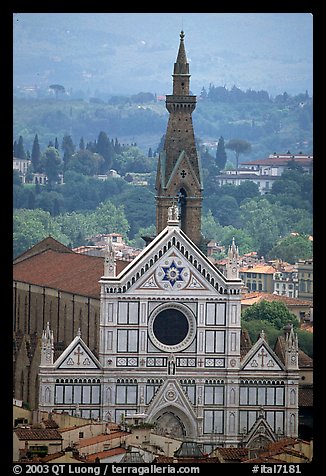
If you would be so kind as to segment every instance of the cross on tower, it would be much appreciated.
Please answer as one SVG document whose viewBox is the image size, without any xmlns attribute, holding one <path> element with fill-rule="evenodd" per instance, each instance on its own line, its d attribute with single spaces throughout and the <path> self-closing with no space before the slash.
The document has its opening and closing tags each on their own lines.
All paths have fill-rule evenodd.
<svg viewBox="0 0 326 476">
<path fill-rule="evenodd" d="M 184 170 L 182 170 L 180 174 L 182 178 L 186 178 L 185 177 L 187 174 L 188 173 Z"/>
<path fill-rule="evenodd" d="M 269 355 L 264 351 L 263 347 L 261 351 L 258 355 L 258 357 L 261 357 L 261 366 L 264 367 L 264 357 L 266 357 Z"/>
<path fill-rule="evenodd" d="M 80 347 L 78 347 L 77 351 L 74 352 L 74 355 L 77 355 L 77 365 L 80 365 L 80 356 L 85 354 L 84 353 L 84 352 L 81 351 Z"/>
</svg>

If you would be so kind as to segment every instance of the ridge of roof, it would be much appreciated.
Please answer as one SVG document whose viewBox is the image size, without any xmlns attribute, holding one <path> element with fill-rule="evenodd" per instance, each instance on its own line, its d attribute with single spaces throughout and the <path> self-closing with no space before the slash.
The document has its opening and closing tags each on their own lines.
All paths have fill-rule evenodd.
<svg viewBox="0 0 326 476">
<path fill-rule="evenodd" d="M 51 250 L 63 253 L 75 253 L 71 249 L 60 242 L 51 236 L 50 235 L 37 243 L 30 248 L 19 255 L 14 259 L 14 264 L 15 264 L 26 259 L 28 259 L 36 255 L 43 253 L 44 251 Z"/>
</svg>

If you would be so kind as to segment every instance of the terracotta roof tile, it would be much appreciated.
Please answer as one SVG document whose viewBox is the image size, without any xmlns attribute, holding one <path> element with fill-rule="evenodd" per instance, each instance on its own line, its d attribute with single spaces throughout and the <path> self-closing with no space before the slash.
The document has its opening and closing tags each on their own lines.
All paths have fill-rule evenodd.
<svg viewBox="0 0 326 476">
<path fill-rule="evenodd" d="M 99 443 L 106 441 L 110 441 L 111 440 L 120 438 L 129 434 L 129 433 L 122 431 L 118 431 L 108 434 L 104 434 L 89 438 L 79 440 L 78 447 L 79 449 Z"/>
<path fill-rule="evenodd" d="M 59 426 L 55 421 L 51 419 L 46 419 L 48 420 L 43 420 L 42 423 L 43 424 L 45 428 L 59 428 Z"/>
<path fill-rule="evenodd" d="M 248 448 L 217 448 L 218 453 L 222 456 L 225 461 L 241 462 L 240 461 L 244 459 L 242 458 L 248 457 L 249 452 Z"/>
<path fill-rule="evenodd" d="M 46 428 L 47 429 L 33 428 L 16 428 L 14 431 L 17 436 L 19 440 L 62 440 L 62 437 L 58 430 Z"/>
<path fill-rule="evenodd" d="M 301 386 L 303 387 L 299 387 L 298 397 L 299 407 L 313 407 L 313 387 L 311 386 Z"/>
<path fill-rule="evenodd" d="M 296 298 L 293 298 L 286 296 L 264 292 L 252 292 L 248 293 L 242 294 L 241 300 L 243 304 L 250 304 L 255 302 L 259 302 L 263 300 L 270 302 L 275 301 L 282 302 L 285 304 L 293 306 L 307 306 L 312 307 L 313 305 L 312 301 L 304 300 Z"/>
<path fill-rule="evenodd" d="M 92 454 L 86 456 L 86 461 L 91 463 L 94 462 L 95 462 L 96 458 L 102 459 L 114 456 L 121 454 L 125 454 L 127 450 L 124 448 L 118 447 L 112 449 L 96 453 Z"/>
<path fill-rule="evenodd" d="M 49 249 L 14 264 L 13 269 L 13 278 L 14 280 L 51 288 L 66 292 L 97 298 L 100 298 L 100 286 L 98 282 L 103 275 L 104 267 L 104 258 L 102 257 L 84 255 L 76 253 L 63 253 Z M 129 262 L 121 261 L 117 261 L 117 273 L 120 273 Z"/>
</svg>

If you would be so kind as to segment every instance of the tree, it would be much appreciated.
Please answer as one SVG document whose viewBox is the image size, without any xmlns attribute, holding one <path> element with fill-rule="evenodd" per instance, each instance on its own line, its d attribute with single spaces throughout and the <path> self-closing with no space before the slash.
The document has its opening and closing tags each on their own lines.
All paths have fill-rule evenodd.
<svg viewBox="0 0 326 476">
<path fill-rule="evenodd" d="M 280 213 L 280 206 L 270 204 L 266 198 L 255 198 L 244 201 L 240 206 L 240 211 L 243 228 L 254 240 L 255 249 L 261 256 L 265 256 L 278 240 L 280 235 L 280 230 L 278 218 L 278 214 Z"/>
<path fill-rule="evenodd" d="M 101 168 L 104 161 L 103 157 L 99 154 L 90 152 L 89 150 L 81 150 L 74 154 L 68 163 L 66 170 L 73 170 L 82 174 L 91 176 L 99 174 Z"/>
<path fill-rule="evenodd" d="M 245 309 L 242 313 L 242 318 L 243 322 L 260 321 L 266 321 L 271 324 L 275 327 L 280 330 L 284 328 L 288 324 L 292 324 L 294 328 L 298 328 L 300 324 L 296 316 L 292 313 L 289 310 L 283 302 L 275 301 L 269 301 L 263 300 L 257 303 L 256 303 Z"/>
<path fill-rule="evenodd" d="M 51 90 L 54 91 L 56 99 L 58 98 L 59 93 L 62 94 L 66 93 L 65 92 L 65 90 L 64 86 L 57 84 L 53 84 L 49 86 L 50 91 Z"/>
<path fill-rule="evenodd" d="M 63 151 L 63 156 L 64 170 L 66 170 L 68 163 L 72 157 L 75 151 L 75 147 L 73 143 L 72 139 L 70 135 L 65 135 L 63 138 L 61 147 Z"/>
<path fill-rule="evenodd" d="M 21 136 L 19 136 L 19 139 L 17 145 L 16 153 L 16 157 L 20 159 L 26 159 L 26 153 L 24 149 L 23 141 L 23 137 Z"/>
<path fill-rule="evenodd" d="M 113 232 L 120 233 L 126 237 L 130 227 L 125 215 L 124 207 L 121 205 L 115 206 L 111 201 L 107 200 L 107 201 L 100 203 L 99 207 L 97 207 L 95 211 L 91 213 L 87 216 L 90 224 L 90 228 L 91 234 L 106 233 L 111 233 Z"/>
<path fill-rule="evenodd" d="M 85 146 L 84 139 L 82 136 L 79 143 L 79 149 L 81 150 L 85 150 Z"/>
<path fill-rule="evenodd" d="M 226 164 L 227 159 L 227 155 L 225 151 L 225 147 L 224 138 L 221 136 L 219 139 L 217 146 L 216 153 L 216 165 L 218 166 L 219 170 L 223 170 Z"/>
<path fill-rule="evenodd" d="M 112 163 L 114 154 L 114 151 L 111 142 L 108 137 L 106 133 L 102 130 L 99 134 L 98 139 L 96 145 L 96 152 L 101 155 L 104 159 L 104 162 L 101 169 L 101 173 L 107 173 L 110 169 L 112 167 Z"/>
<path fill-rule="evenodd" d="M 313 247 L 312 242 L 307 239 L 307 237 L 301 236 L 297 236 L 289 235 L 282 239 L 273 247 L 269 253 L 269 258 L 278 258 L 291 264 L 295 264 L 299 259 L 307 260 L 305 259 L 311 259 L 313 255 Z"/>
<path fill-rule="evenodd" d="M 37 209 L 33 210 L 22 209 L 18 210 L 15 210 L 13 216 L 13 255 L 16 257 L 35 244 L 48 236 L 52 236 L 63 244 L 68 245 L 69 241 L 67 237 L 63 234 L 55 221 L 51 217 L 49 212 Z"/>
<path fill-rule="evenodd" d="M 231 139 L 225 146 L 225 148 L 229 149 L 235 152 L 236 162 L 236 169 L 238 169 L 239 161 L 240 154 L 245 154 L 250 152 L 251 150 L 251 144 L 248 142 L 244 140 L 240 139 Z"/>
<path fill-rule="evenodd" d="M 34 138 L 32 149 L 31 162 L 32 162 L 33 170 L 34 172 L 38 172 L 40 171 L 41 161 L 41 154 L 39 142 L 37 133 Z"/>
<path fill-rule="evenodd" d="M 61 161 L 58 150 L 53 147 L 48 147 L 45 151 L 42 157 L 42 160 L 44 164 L 44 169 L 48 179 L 48 183 L 51 190 L 54 183 L 58 181 L 60 168 L 61 164 Z"/>
</svg>

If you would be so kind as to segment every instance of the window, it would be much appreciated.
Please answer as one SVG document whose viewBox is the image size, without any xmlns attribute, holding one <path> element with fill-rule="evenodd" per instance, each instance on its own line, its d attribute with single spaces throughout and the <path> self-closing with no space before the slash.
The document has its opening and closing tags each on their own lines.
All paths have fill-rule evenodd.
<svg viewBox="0 0 326 476">
<path fill-rule="evenodd" d="M 206 353 L 224 353 L 224 341 L 225 337 L 224 335 L 224 331 L 206 331 L 205 334 L 206 337 L 205 342 L 205 349 Z"/>
<path fill-rule="evenodd" d="M 216 385 L 210 386 L 206 385 L 204 391 L 204 404 L 207 405 L 222 405 L 224 402 L 224 386 L 220 385 Z"/>
<path fill-rule="evenodd" d="M 206 308 L 206 325 L 224 325 L 225 323 L 225 304 L 207 303 Z"/>
<path fill-rule="evenodd" d="M 116 403 L 119 404 L 136 404 L 137 402 L 137 385 L 117 385 L 116 390 Z"/>
<path fill-rule="evenodd" d="M 100 385 L 56 385 L 55 390 L 55 404 L 100 404 Z"/>
<path fill-rule="evenodd" d="M 192 404 L 195 404 L 196 393 L 196 389 L 195 385 L 182 385 L 183 390 L 184 390 Z"/>
<path fill-rule="evenodd" d="M 118 319 L 118 324 L 138 324 L 139 322 L 139 303 L 137 302 L 119 302 Z"/>
<path fill-rule="evenodd" d="M 204 410 L 204 433 L 223 433 L 223 411 L 221 410 Z"/>
<path fill-rule="evenodd" d="M 118 349 L 117 347 L 118 352 L 137 352 L 138 350 L 138 330 L 125 330 L 119 329 L 118 332 Z"/>
<path fill-rule="evenodd" d="M 84 432 L 79 432 L 79 439 L 84 438 Z"/>
</svg>

